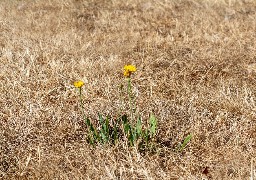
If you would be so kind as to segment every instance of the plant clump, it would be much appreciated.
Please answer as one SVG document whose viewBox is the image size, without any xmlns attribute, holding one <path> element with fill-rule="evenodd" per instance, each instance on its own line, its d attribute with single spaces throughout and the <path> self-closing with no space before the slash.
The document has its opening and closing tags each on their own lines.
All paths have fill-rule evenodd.
<svg viewBox="0 0 256 180">
<path fill-rule="evenodd" d="M 84 84 L 84 82 L 80 80 L 74 82 L 74 86 L 79 89 L 80 105 L 86 125 L 87 125 L 88 133 L 87 139 L 89 143 L 94 145 L 98 143 L 105 144 L 107 143 L 112 144 L 116 144 L 122 139 L 126 140 L 130 146 L 138 145 L 140 149 L 148 146 L 150 142 L 152 142 L 157 133 L 157 120 L 155 116 L 151 113 L 149 120 L 149 125 L 143 125 L 142 123 L 141 116 L 134 113 L 133 109 L 134 103 L 132 92 L 131 75 L 136 72 L 137 68 L 133 65 L 124 65 L 124 77 L 126 77 L 127 83 L 127 91 L 130 107 L 130 117 L 126 114 L 118 114 L 115 119 L 109 116 L 104 117 L 102 114 L 98 113 L 98 122 L 99 120 L 98 126 L 95 126 L 89 118 L 87 117 L 83 103 L 82 96 L 82 87 Z M 134 120 L 136 117 L 136 123 Z"/>
</svg>

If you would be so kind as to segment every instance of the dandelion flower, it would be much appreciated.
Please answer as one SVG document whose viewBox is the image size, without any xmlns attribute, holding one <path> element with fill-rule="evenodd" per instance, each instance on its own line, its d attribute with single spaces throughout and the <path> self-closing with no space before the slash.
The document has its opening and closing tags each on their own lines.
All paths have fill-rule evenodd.
<svg viewBox="0 0 256 180">
<path fill-rule="evenodd" d="M 132 65 L 125 65 L 124 68 L 124 76 L 129 78 L 130 77 L 132 73 L 136 72 L 136 67 Z"/>
<path fill-rule="evenodd" d="M 79 80 L 80 81 L 76 81 L 75 80 L 74 85 L 76 88 L 81 88 L 84 84 L 84 82 Z"/>
</svg>

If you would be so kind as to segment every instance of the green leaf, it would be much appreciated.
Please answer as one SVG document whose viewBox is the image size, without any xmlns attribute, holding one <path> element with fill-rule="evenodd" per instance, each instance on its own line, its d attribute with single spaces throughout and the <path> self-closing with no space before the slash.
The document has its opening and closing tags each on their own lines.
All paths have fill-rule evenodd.
<svg viewBox="0 0 256 180">
<path fill-rule="evenodd" d="M 130 128 L 130 131 L 128 139 L 130 141 L 130 145 L 133 146 L 134 146 L 134 143 L 136 139 L 135 135 L 136 137 L 136 129 Z"/>
<path fill-rule="evenodd" d="M 180 152 L 184 150 L 184 149 L 191 139 L 192 138 L 192 134 L 189 134 L 184 140 L 182 144 L 179 149 Z"/>
<path fill-rule="evenodd" d="M 116 124 L 115 123 L 113 130 L 113 136 L 114 142 L 116 145 L 116 143 L 118 139 L 118 133 Z"/>
<path fill-rule="evenodd" d="M 139 116 L 139 118 L 136 125 L 136 133 L 138 137 L 136 138 L 139 138 L 141 136 L 142 132 L 142 126 L 141 119 Z"/>
<path fill-rule="evenodd" d="M 106 125 L 107 124 L 103 124 L 101 128 L 101 131 L 105 133 L 106 133 L 106 128 L 107 130 Z"/>
<path fill-rule="evenodd" d="M 101 125 L 100 134 L 99 140 L 103 143 L 107 143 L 105 142 L 109 141 L 109 121 L 107 116 L 106 120 L 104 120 L 102 115 L 100 113 L 99 115 L 99 121 Z"/>
<path fill-rule="evenodd" d="M 90 144 L 94 145 L 95 141 L 94 143 L 93 133 L 89 131 L 89 136 L 88 134 L 87 138 Z"/>
<path fill-rule="evenodd" d="M 128 135 L 131 128 L 129 124 L 124 124 L 124 131 L 126 135 Z"/>
<path fill-rule="evenodd" d="M 105 131 L 107 136 L 109 136 L 109 119 L 110 118 L 106 117 L 105 124 Z"/>
<path fill-rule="evenodd" d="M 123 114 L 121 118 L 123 122 L 123 124 L 127 124 L 128 122 L 127 115 L 125 113 L 124 116 Z"/>
<path fill-rule="evenodd" d="M 149 135 L 148 129 L 145 129 L 145 131 L 143 131 L 143 138 L 146 142 L 147 146 L 148 145 Z"/>
<path fill-rule="evenodd" d="M 90 144 L 95 144 L 95 140 L 97 140 L 97 136 L 98 136 L 96 131 L 94 127 L 93 126 L 93 125 L 89 119 L 87 117 L 86 120 L 86 124 L 88 128 L 89 134 L 89 138 L 88 136 Z"/>
<path fill-rule="evenodd" d="M 86 120 L 86 124 L 89 128 L 91 125 L 91 123 L 89 119 L 87 117 Z"/>
<path fill-rule="evenodd" d="M 106 143 L 108 140 L 107 136 L 105 135 L 106 134 L 101 131 L 100 133 L 101 139 L 103 143 Z"/>
<path fill-rule="evenodd" d="M 99 141 L 100 139 L 100 138 L 97 131 L 93 126 L 94 125 L 91 125 L 91 129 L 90 127 L 92 134 L 93 132 L 93 136 L 96 141 Z"/>
<path fill-rule="evenodd" d="M 151 137 L 155 136 L 156 132 L 157 124 L 157 120 L 153 114 L 151 114 L 150 119 L 150 135 Z"/>
<path fill-rule="evenodd" d="M 104 123 L 104 122 L 103 118 L 101 114 L 98 114 L 100 123 L 102 126 Z"/>
</svg>

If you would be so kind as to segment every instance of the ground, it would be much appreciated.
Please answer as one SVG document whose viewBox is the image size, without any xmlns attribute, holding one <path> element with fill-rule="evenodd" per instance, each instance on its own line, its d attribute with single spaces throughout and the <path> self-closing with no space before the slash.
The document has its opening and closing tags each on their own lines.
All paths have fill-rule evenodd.
<svg viewBox="0 0 256 180">
<path fill-rule="evenodd" d="M 256 1 L 248 0 L 127 0 L 0 0 L 0 7 L 0 135 L 0 178 L 5 179 L 214 179 L 256 179 L 256 174 L 256 59 Z M 91 146 L 86 140 L 87 130 L 79 106 L 78 90 L 73 87 L 73 81 L 80 80 L 85 82 L 83 98 L 86 112 L 92 119 L 96 119 L 98 113 L 115 116 L 120 108 L 120 84 L 124 83 L 123 68 L 125 64 L 134 64 L 138 70 L 132 77 L 133 91 L 136 96 L 137 107 L 145 124 L 151 112 L 158 118 L 158 132 L 156 140 L 157 150 L 142 152 L 135 147 L 130 147 L 121 140 L 116 146 L 106 145 Z M 181 153 L 174 150 L 188 134 L 192 134 L 192 139 Z"/>
</svg>

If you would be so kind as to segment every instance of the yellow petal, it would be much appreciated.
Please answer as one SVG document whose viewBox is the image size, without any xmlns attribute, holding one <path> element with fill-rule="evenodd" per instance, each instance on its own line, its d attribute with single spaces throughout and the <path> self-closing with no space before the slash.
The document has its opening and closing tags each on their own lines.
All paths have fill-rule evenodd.
<svg viewBox="0 0 256 180">
<path fill-rule="evenodd" d="M 75 87 L 80 88 L 84 85 L 84 82 L 79 80 L 80 81 L 75 81 L 74 84 Z"/>
</svg>

